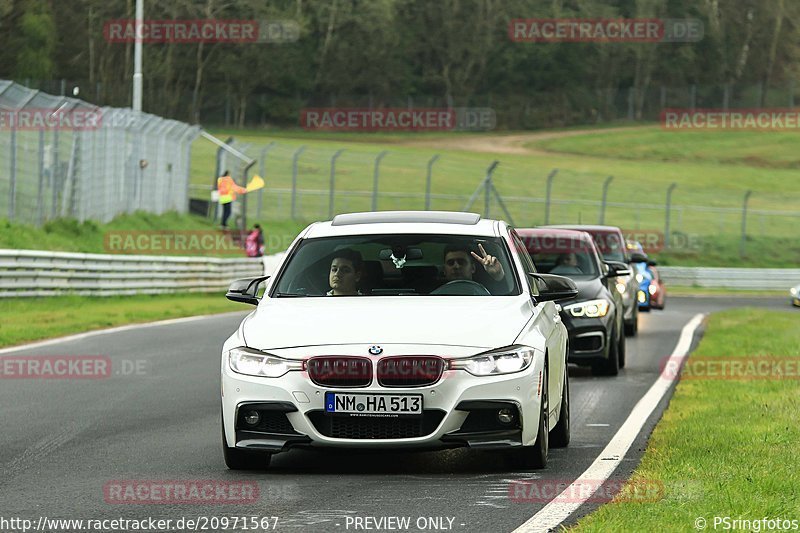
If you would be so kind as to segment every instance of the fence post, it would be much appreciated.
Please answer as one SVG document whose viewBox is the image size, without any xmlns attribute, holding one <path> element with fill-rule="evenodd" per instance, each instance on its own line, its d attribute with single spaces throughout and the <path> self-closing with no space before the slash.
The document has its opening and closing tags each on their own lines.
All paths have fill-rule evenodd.
<svg viewBox="0 0 800 533">
<path fill-rule="evenodd" d="M 545 219 L 544 223 L 545 225 L 549 224 L 550 218 L 551 193 L 552 187 L 552 183 L 553 179 L 558 171 L 558 169 L 553 169 L 547 177 L 546 188 L 546 196 L 545 215 Z"/>
<path fill-rule="evenodd" d="M 298 168 L 298 161 L 299 157 L 305 149 L 305 145 L 303 145 L 294 152 L 293 157 L 292 183 L 291 204 L 291 218 L 294 219 L 296 218 L 296 200 L 297 190 Z"/>
<path fill-rule="evenodd" d="M 430 210 L 431 199 L 430 197 L 431 193 L 432 175 L 432 167 L 434 163 L 438 160 L 440 156 L 436 153 L 429 161 L 427 165 L 426 191 L 425 202 L 425 210 Z"/>
<path fill-rule="evenodd" d="M 334 205 L 335 179 L 335 164 L 337 159 L 346 149 L 341 149 L 336 152 L 333 155 L 330 162 L 330 174 L 329 197 L 329 214 L 328 218 L 333 219 Z"/>
<path fill-rule="evenodd" d="M 10 135 L 10 169 L 9 177 L 10 175 L 9 192 L 9 208 L 8 217 L 9 221 L 13 221 L 15 217 L 16 176 L 16 170 L 17 166 L 16 161 L 16 125 L 12 125 Z"/>
<path fill-rule="evenodd" d="M 59 188 L 61 183 L 60 159 L 59 154 L 59 133 L 58 128 L 55 128 L 53 132 L 53 143 L 52 147 L 53 153 L 50 177 L 51 191 L 52 195 L 51 212 L 51 219 L 56 218 L 57 197 Z"/>
<path fill-rule="evenodd" d="M 41 129 L 39 132 L 38 157 L 39 159 L 37 201 L 37 223 L 42 226 L 44 218 L 43 207 L 44 171 L 44 144 L 45 130 Z"/>
<path fill-rule="evenodd" d="M 749 198 L 752 194 L 752 190 L 747 190 L 744 196 L 742 212 L 741 236 L 740 247 L 740 257 L 743 258 L 745 257 L 746 236 L 746 222 L 748 203 Z"/>
<path fill-rule="evenodd" d="M 375 160 L 373 178 L 373 188 L 371 210 L 373 211 L 377 211 L 377 198 L 378 194 L 379 172 L 379 166 L 381 161 L 389 152 L 385 150 L 380 152 L 377 156 Z"/>
<path fill-rule="evenodd" d="M 266 181 L 266 159 L 267 153 L 277 142 L 271 142 L 262 149 L 260 157 L 260 173 L 262 178 Z M 263 199 L 263 193 L 266 186 L 262 187 L 259 191 L 258 201 L 257 208 L 257 218 L 261 218 Z"/>
<path fill-rule="evenodd" d="M 599 224 L 603 225 L 605 222 L 605 214 L 607 202 L 607 196 L 608 188 L 610 184 L 613 179 L 613 176 L 608 176 L 604 182 L 603 187 L 602 198 L 601 211 L 599 220 Z"/>
<path fill-rule="evenodd" d="M 502 202 L 502 200 L 494 187 L 492 180 L 493 180 L 493 174 L 496 168 L 499 164 L 499 160 L 496 160 L 491 163 L 486 172 L 485 185 L 485 196 L 484 217 L 489 219 L 490 213 L 490 193 L 494 190 L 503 210 L 506 212 L 506 216 L 510 219 L 510 215 Z"/>
<path fill-rule="evenodd" d="M 668 188 L 667 192 L 666 201 L 666 219 L 665 223 L 664 246 L 665 248 L 669 247 L 670 239 L 670 222 L 671 202 L 671 198 L 673 190 L 677 187 L 677 183 L 672 183 Z"/>
<path fill-rule="evenodd" d="M 628 91 L 628 106 L 627 117 L 629 121 L 633 121 L 635 117 L 635 113 L 634 109 L 635 103 L 635 96 L 634 87 L 630 87 Z"/>
<path fill-rule="evenodd" d="M 226 153 L 223 147 L 219 147 L 217 151 L 215 174 L 212 179 L 212 190 L 217 191 L 217 181 L 224 171 L 223 167 L 225 160 Z M 219 210 L 219 203 L 217 200 L 214 204 L 212 221 L 216 221 Z M 235 140 L 232 136 L 225 140 L 225 144 L 229 145 Z"/>
</svg>

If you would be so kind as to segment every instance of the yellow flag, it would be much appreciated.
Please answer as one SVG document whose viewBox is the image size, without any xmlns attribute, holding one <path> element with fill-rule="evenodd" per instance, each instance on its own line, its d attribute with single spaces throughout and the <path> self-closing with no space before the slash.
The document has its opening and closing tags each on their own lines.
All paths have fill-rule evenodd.
<svg viewBox="0 0 800 533">
<path fill-rule="evenodd" d="M 251 192 L 263 188 L 265 184 L 264 179 L 259 176 L 255 175 L 250 182 L 246 187 L 247 192 Z"/>
</svg>

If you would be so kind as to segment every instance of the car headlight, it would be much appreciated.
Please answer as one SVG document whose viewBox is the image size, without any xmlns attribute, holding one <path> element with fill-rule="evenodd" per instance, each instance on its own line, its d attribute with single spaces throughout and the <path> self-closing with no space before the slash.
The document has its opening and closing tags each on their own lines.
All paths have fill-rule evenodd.
<svg viewBox="0 0 800 533">
<path fill-rule="evenodd" d="M 641 290 L 639 290 L 637 294 L 637 298 L 639 303 L 644 303 L 648 300 L 647 299 L 645 292 Z"/>
<path fill-rule="evenodd" d="M 642 274 L 638 273 L 636 275 L 636 281 L 640 283 L 642 282 L 644 278 Z"/>
<path fill-rule="evenodd" d="M 655 294 L 657 290 L 657 286 L 653 283 L 652 283 L 648 286 L 648 290 L 651 295 L 653 295 Z"/>
<path fill-rule="evenodd" d="M 449 370 L 465 370 L 474 376 L 484 376 L 508 374 L 522 371 L 529 367 L 533 360 L 535 351 L 533 348 L 522 346 L 515 346 L 498 351 L 489 352 L 463 359 L 449 359 Z"/>
<path fill-rule="evenodd" d="M 610 301 L 603 299 L 597 299 L 568 305 L 563 307 L 564 310 L 569 312 L 573 317 L 587 317 L 591 318 L 604 317 L 608 313 L 610 306 Z"/>
<path fill-rule="evenodd" d="M 256 350 L 243 347 L 231 349 L 228 355 L 229 365 L 230 369 L 236 373 L 254 376 L 277 378 L 284 375 L 291 370 L 302 370 L 303 361 L 289 360 Z"/>
<path fill-rule="evenodd" d="M 790 293 L 795 296 L 798 294 L 798 291 L 796 287 L 792 287 L 790 290 Z"/>
<path fill-rule="evenodd" d="M 616 288 L 619 293 L 621 294 L 625 294 L 626 288 L 626 284 L 620 281 L 619 280 L 616 284 Z"/>
</svg>

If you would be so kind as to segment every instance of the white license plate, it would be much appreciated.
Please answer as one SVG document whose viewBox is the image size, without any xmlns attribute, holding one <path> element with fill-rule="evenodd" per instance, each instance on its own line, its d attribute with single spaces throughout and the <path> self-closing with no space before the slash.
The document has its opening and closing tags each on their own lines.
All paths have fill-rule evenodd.
<svg viewBox="0 0 800 533">
<path fill-rule="evenodd" d="M 422 395 L 360 394 L 329 392 L 325 393 L 325 412 L 337 414 L 339 413 L 417 415 L 422 414 Z"/>
</svg>

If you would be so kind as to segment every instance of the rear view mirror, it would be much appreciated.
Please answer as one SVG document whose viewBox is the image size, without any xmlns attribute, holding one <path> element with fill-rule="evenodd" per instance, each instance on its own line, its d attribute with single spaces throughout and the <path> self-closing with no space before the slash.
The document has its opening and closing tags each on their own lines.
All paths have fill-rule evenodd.
<svg viewBox="0 0 800 533">
<path fill-rule="evenodd" d="M 605 263 L 608 267 L 608 272 L 605 276 L 609 278 L 632 275 L 632 271 L 629 266 L 624 263 L 620 262 L 612 261 L 605 261 Z"/>
<path fill-rule="evenodd" d="M 566 277 L 552 274 L 528 273 L 536 282 L 540 293 L 536 297 L 536 301 L 558 301 L 571 299 L 577 296 L 578 292 L 578 288 L 572 280 Z"/>
<path fill-rule="evenodd" d="M 639 252 L 633 252 L 630 256 L 630 262 L 632 263 L 636 263 L 647 262 L 647 256 Z"/>
<path fill-rule="evenodd" d="M 271 276 L 260 276 L 262 277 L 247 278 L 236 280 L 231 283 L 226 294 L 226 298 L 232 301 L 257 305 L 261 299 L 257 297 L 259 285 Z"/>
<path fill-rule="evenodd" d="M 423 251 L 419 248 L 411 248 L 397 247 L 393 249 L 382 249 L 379 253 L 379 260 L 390 260 L 392 255 L 397 259 L 402 259 L 404 256 L 407 261 L 423 259 Z"/>
</svg>

